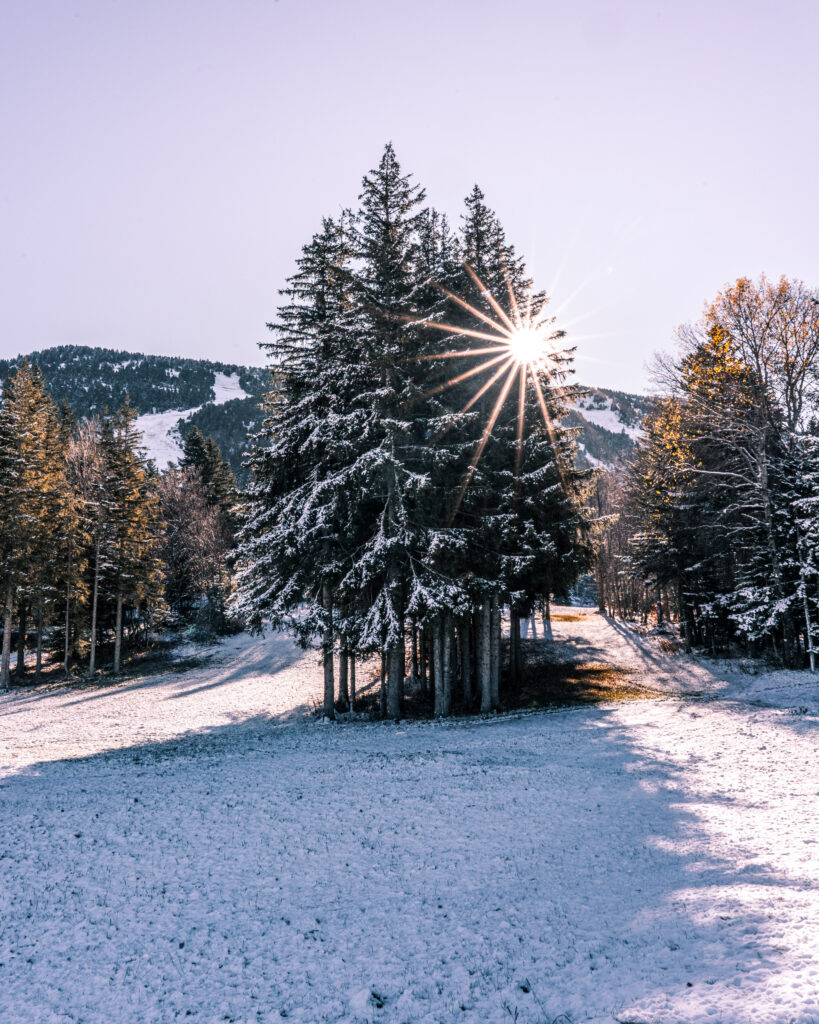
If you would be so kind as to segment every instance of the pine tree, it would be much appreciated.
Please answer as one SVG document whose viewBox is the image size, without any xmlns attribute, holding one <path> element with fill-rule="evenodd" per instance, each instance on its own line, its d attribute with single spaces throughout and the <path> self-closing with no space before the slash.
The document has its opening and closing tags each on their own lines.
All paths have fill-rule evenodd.
<svg viewBox="0 0 819 1024">
<path fill-rule="evenodd" d="M 183 440 L 183 457 L 180 462 L 180 467 L 193 469 L 197 472 L 205 489 L 209 505 L 221 508 L 227 518 L 232 519 L 236 501 L 236 481 L 230 466 L 223 458 L 218 445 L 210 435 L 204 436 L 195 425 Z"/>
<path fill-rule="evenodd" d="M 289 301 L 280 308 L 278 320 L 270 325 L 275 339 L 266 346 L 276 364 L 276 385 L 268 397 L 267 417 L 249 459 L 254 477 L 244 509 L 244 525 L 240 537 L 238 610 L 257 628 L 267 617 L 273 625 L 290 624 L 303 644 L 319 636 L 325 663 L 324 713 L 334 717 L 333 655 L 336 629 L 334 618 L 335 590 L 344 571 L 344 561 L 353 528 L 348 500 L 358 483 L 350 477 L 349 453 L 355 450 L 367 426 L 365 410 L 352 404 L 359 357 L 351 332 L 349 217 L 337 222 L 325 218 L 321 231 L 304 247 L 297 269 L 283 293 Z M 305 602 L 301 616 L 290 614 Z"/>
<path fill-rule="evenodd" d="M 115 640 L 113 672 L 120 674 L 123 631 L 123 618 L 126 605 L 134 609 L 159 605 L 162 599 L 162 570 L 158 552 L 162 528 L 157 498 L 140 447 L 140 434 L 135 428 L 136 410 L 127 402 L 111 420 L 104 422 L 102 440 L 106 481 L 109 491 L 111 540 L 107 582 L 115 602 Z"/>
<path fill-rule="evenodd" d="M 500 405 L 496 431 L 483 435 L 487 409 L 470 402 L 474 382 L 452 383 L 447 339 L 431 325 L 436 321 L 475 327 L 473 319 L 451 295 L 472 281 L 459 262 L 468 246 L 495 288 L 507 288 L 523 304 L 530 294 L 523 266 L 479 194 L 473 194 L 468 241 L 460 246 L 437 211 L 421 208 L 424 193 L 400 167 L 390 145 L 376 168 L 364 178 L 359 213 L 325 225 L 304 249 L 269 343 L 277 383 L 268 396 L 268 417 L 250 458 L 254 479 L 247 503 L 240 550 L 240 606 L 253 622 L 289 623 L 305 644 L 318 638 L 325 655 L 325 713 L 333 715 L 333 652 L 337 643 L 342 667 L 357 653 L 382 652 L 383 713 L 397 719 L 401 711 L 408 634 L 411 642 L 411 680 L 427 681 L 426 658 L 434 685 L 436 714 L 450 714 L 456 681 L 465 700 L 472 699 L 472 624 L 484 623 L 477 657 L 487 709 L 498 704 L 501 603 L 511 595 L 526 608 L 574 578 L 583 564 L 585 523 L 571 435 L 558 426 L 571 390 L 563 386 L 564 367 L 558 356 L 536 386 L 521 374 L 526 403 L 524 418 Z M 346 704 L 345 671 L 341 669 L 341 698 Z M 541 403 L 554 422 L 542 425 Z M 536 309 L 546 298 L 531 297 Z"/>
<path fill-rule="evenodd" d="M 4 525 L 0 542 L 0 570 L 3 584 L 4 620 L 3 646 L 0 661 L 0 686 L 8 688 L 10 681 L 10 651 L 12 616 L 16 599 L 20 604 L 20 651 L 25 641 L 24 608 L 33 602 L 38 610 L 38 645 L 41 641 L 42 613 L 51 591 L 54 546 L 61 531 L 61 511 L 64 507 L 65 481 L 62 457 L 62 439 L 56 407 L 45 390 L 41 372 L 24 361 L 5 384 L 0 416 L 0 516 Z"/>
</svg>

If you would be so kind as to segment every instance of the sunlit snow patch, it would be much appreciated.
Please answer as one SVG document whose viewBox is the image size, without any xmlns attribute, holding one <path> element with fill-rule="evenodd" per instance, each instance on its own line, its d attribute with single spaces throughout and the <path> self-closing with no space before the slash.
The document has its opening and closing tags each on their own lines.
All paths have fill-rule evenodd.
<svg viewBox="0 0 819 1024">
<path fill-rule="evenodd" d="M 189 409 L 147 414 L 137 417 L 136 428 L 143 434 L 143 444 L 149 458 L 153 459 L 159 469 L 165 469 L 171 461 L 177 462 L 182 458 L 181 438 L 178 428 L 179 419 L 187 419 L 203 406 L 199 406 Z M 231 400 L 249 397 L 241 386 L 238 372 L 229 375 L 216 371 L 213 384 L 214 400 L 206 404 L 221 405 Z"/>
</svg>

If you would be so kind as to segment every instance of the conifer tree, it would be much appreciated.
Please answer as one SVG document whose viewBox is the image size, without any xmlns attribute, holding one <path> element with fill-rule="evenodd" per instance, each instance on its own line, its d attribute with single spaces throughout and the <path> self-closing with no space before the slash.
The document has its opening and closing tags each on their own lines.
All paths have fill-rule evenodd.
<svg viewBox="0 0 819 1024">
<path fill-rule="evenodd" d="M 10 681 L 10 654 L 12 615 L 16 598 L 23 606 L 33 600 L 42 609 L 50 591 L 53 545 L 60 532 L 60 512 L 65 486 L 61 455 L 61 437 L 55 404 L 45 390 L 41 372 L 24 361 L 6 382 L 0 412 L 0 517 L 4 527 L 0 536 L 0 571 L 2 575 L 4 612 L 2 654 L 0 658 L 0 687 L 8 688 Z M 24 644 L 24 615 L 20 615 L 20 645 Z"/>
<path fill-rule="evenodd" d="M 123 631 L 123 616 L 127 605 L 137 610 L 141 605 L 158 605 L 162 598 L 162 573 L 158 550 L 162 527 L 157 498 L 140 447 L 140 434 L 135 428 L 136 410 L 127 402 L 104 428 L 102 440 L 106 482 L 109 490 L 111 541 L 107 581 L 115 603 L 115 639 L 113 672 L 120 674 Z"/>
<path fill-rule="evenodd" d="M 303 643 L 320 636 L 325 666 L 324 713 L 334 717 L 333 655 L 336 629 L 334 618 L 335 590 L 344 571 L 344 557 L 355 530 L 349 499 L 358 483 L 351 477 L 349 459 L 366 428 L 366 410 L 353 404 L 359 356 L 350 329 L 351 306 L 349 265 L 353 257 L 347 215 L 338 222 L 325 218 L 322 228 L 304 248 L 296 270 L 283 294 L 288 300 L 270 326 L 275 339 L 266 345 L 276 366 L 276 387 L 270 392 L 265 423 L 249 460 L 254 476 L 245 507 L 239 559 L 239 611 L 256 627 L 267 617 L 274 625 L 289 623 Z M 290 614 L 304 602 L 304 614 L 294 617 Z"/>
</svg>

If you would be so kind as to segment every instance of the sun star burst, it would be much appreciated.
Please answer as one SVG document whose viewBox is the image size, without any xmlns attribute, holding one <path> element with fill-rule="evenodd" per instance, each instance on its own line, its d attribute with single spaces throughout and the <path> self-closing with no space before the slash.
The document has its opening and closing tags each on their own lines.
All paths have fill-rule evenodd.
<svg viewBox="0 0 819 1024">
<path fill-rule="evenodd" d="M 559 473 L 566 486 L 554 429 L 540 378 L 543 371 L 550 375 L 558 369 L 559 343 L 565 333 L 552 327 L 553 320 L 533 315 L 530 299 L 522 312 L 508 275 L 505 274 L 509 305 L 508 313 L 466 262 L 464 267 L 481 295 L 496 315 L 496 319 L 440 285 L 439 290 L 492 331 L 477 330 L 429 320 L 417 320 L 408 316 L 401 318 L 416 325 L 429 327 L 467 339 L 474 339 L 492 344 L 431 354 L 420 358 L 437 361 L 441 360 L 486 357 L 480 364 L 454 376 L 426 392 L 427 396 L 439 393 L 468 379 L 493 371 L 459 411 L 466 412 L 500 381 L 500 388 L 462 483 L 450 519 L 450 523 L 457 513 L 504 405 L 517 378 L 518 402 L 515 477 L 519 478 L 522 459 L 527 380 L 531 382 L 546 429 L 552 442 Z"/>
</svg>

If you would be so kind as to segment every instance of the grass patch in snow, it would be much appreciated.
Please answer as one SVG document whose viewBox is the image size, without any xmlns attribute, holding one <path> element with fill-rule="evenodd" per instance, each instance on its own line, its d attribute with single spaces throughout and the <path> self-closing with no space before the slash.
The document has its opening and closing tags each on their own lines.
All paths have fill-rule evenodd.
<svg viewBox="0 0 819 1024">
<path fill-rule="evenodd" d="M 523 668 L 521 682 L 513 694 L 505 694 L 513 708 L 530 708 L 564 706 L 579 706 L 614 701 L 624 701 L 648 699 L 660 695 L 633 683 L 631 672 L 623 668 L 596 662 L 560 663 L 539 662 L 526 664 Z"/>
<path fill-rule="evenodd" d="M 522 640 L 520 646 L 524 658 L 519 682 L 513 684 L 508 673 L 508 639 L 504 643 L 504 668 L 500 689 L 500 711 L 511 711 L 544 708 L 584 706 L 607 702 L 653 699 L 664 695 L 637 684 L 632 672 L 625 668 L 595 661 L 553 661 L 553 648 L 540 640 Z M 434 717 L 434 701 L 432 691 L 406 685 L 401 717 L 411 719 L 430 719 Z M 376 719 L 380 718 L 380 677 L 377 671 L 372 670 L 357 692 L 356 711 Z M 475 692 L 471 701 L 464 701 L 457 680 L 453 679 L 452 716 L 480 714 L 480 694 Z M 337 711 L 344 712 L 348 709 L 337 704 Z M 315 713 L 320 716 L 322 710 L 316 704 Z"/>
</svg>

